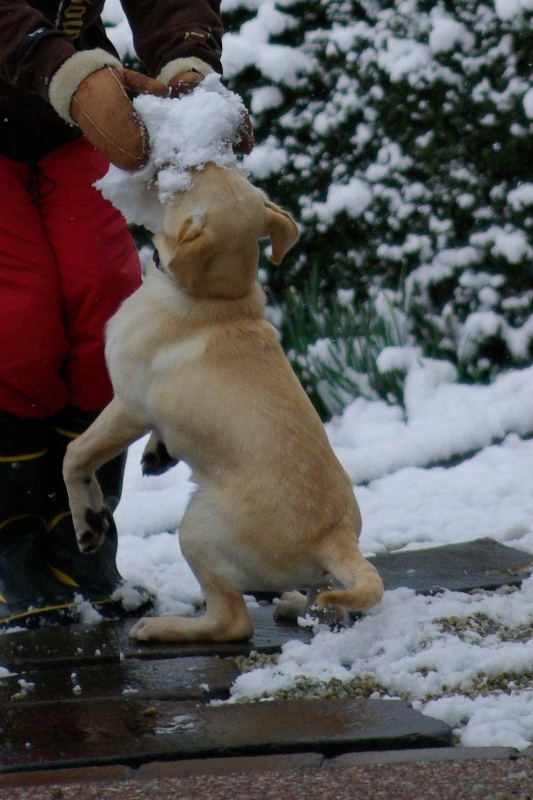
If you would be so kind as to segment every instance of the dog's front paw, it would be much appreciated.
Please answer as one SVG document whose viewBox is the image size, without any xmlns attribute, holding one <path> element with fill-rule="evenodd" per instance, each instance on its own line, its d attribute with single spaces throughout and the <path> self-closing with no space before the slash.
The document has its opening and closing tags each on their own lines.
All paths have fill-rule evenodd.
<svg viewBox="0 0 533 800">
<path fill-rule="evenodd" d="M 172 457 L 168 452 L 164 443 L 158 440 L 153 441 L 151 438 L 143 453 L 141 460 L 142 475 L 147 476 L 157 476 L 164 473 L 179 463 L 179 460 Z"/>
<path fill-rule="evenodd" d="M 81 533 L 77 534 L 77 540 L 79 549 L 82 553 L 89 554 L 93 553 L 99 549 L 103 542 L 107 531 L 109 527 L 109 518 L 106 509 L 97 512 L 88 507 L 85 512 L 85 524 L 84 529 Z"/>
</svg>

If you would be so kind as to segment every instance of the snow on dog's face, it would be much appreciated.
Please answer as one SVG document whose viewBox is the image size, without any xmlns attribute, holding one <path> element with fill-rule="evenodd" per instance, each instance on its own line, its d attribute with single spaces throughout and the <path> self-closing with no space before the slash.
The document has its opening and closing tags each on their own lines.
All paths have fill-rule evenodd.
<svg viewBox="0 0 533 800">
<path fill-rule="evenodd" d="M 238 141 L 243 119 L 247 113 L 241 98 L 223 86 L 219 75 L 212 73 L 199 83 L 192 93 L 178 98 L 141 95 L 134 99 L 134 105 L 148 132 L 151 146 L 149 161 L 144 168 L 136 172 L 128 172 L 111 166 L 107 174 L 94 185 L 120 210 L 128 223 L 143 226 L 153 233 L 160 231 L 163 223 L 163 209 L 169 202 L 179 202 L 181 194 L 189 190 L 192 171 L 211 163 L 223 167 L 235 166 L 238 160 L 232 146 Z"/>
<path fill-rule="evenodd" d="M 298 237 L 298 229 L 290 215 L 271 202 L 235 168 L 223 168 L 209 163 L 205 168 L 191 172 L 191 189 L 178 195 L 177 202 L 166 205 L 163 230 L 153 238 L 164 268 L 171 273 L 184 291 L 194 297 L 237 299 L 247 294 L 255 281 L 259 255 L 259 239 L 270 236 L 272 247 L 271 261 L 278 264 Z"/>
</svg>

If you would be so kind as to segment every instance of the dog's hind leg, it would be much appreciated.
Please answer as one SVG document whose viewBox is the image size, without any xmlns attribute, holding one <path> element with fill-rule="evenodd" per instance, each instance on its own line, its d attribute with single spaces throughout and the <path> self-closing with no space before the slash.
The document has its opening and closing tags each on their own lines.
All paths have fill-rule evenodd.
<svg viewBox="0 0 533 800">
<path fill-rule="evenodd" d="M 333 583 L 329 575 L 322 585 L 309 589 L 306 594 L 296 590 L 284 593 L 274 607 L 273 616 L 275 620 L 286 620 L 297 621 L 299 617 L 304 618 L 308 616 L 318 623 L 326 624 L 332 627 L 352 625 L 352 620 L 344 609 L 337 605 L 326 605 L 317 603 L 318 596 L 326 591 L 333 589 Z"/>
<path fill-rule="evenodd" d="M 143 641 L 190 642 L 222 642 L 237 641 L 250 638 L 253 633 L 253 626 L 241 591 L 234 586 L 229 576 L 236 574 L 231 554 L 235 545 L 230 526 L 226 527 L 220 518 L 220 510 L 209 504 L 200 488 L 191 500 L 182 521 L 180 529 L 180 543 L 183 554 L 201 586 L 206 605 L 205 613 L 197 617 L 170 616 L 154 618 L 144 618 L 134 625 L 129 634 L 134 638 Z"/>
<path fill-rule="evenodd" d="M 167 616 L 142 618 L 132 627 L 130 634 L 132 638 L 142 641 L 177 642 L 223 642 L 238 641 L 250 638 L 253 633 L 253 625 L 241 593 L 229 590 L 214 574 L 203 574 L 201 584 L 206 604 L 206 611 L 200 616 L 194 617 Z"/>
<path fill-rule="evenodd" d="M 283 593 L 280 599 L 274 606 L 273 616 L 275 620 L 295 620 L 305 615 L 308 609 L 308 600 L 309 594 L 305 594 L 297 590 Z M 313 597 L 313 603 L 316 598 L 315 593 Z"/>
</svg>

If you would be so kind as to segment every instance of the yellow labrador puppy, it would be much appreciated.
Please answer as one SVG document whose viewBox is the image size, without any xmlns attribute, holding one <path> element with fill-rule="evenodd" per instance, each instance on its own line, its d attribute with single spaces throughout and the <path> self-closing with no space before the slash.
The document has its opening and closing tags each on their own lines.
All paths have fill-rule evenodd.
<svg viewBox="0 0 533 800">
<path fill-rule="evenodd" d="M 317 602 L 363 612 L 380 601 L 384 587 L 374 567 L 361 555 L 358 545 L 361 521 L 351 482 L 332 451 L 321 422 L 285 357 L 274 330 L 264 317 L 264 295 L 256 280 L 260 238 L 271 237 L 272 261 L 278 264 L 299 235 L 291 216 L 269 201 L 235 168 L 224 169 L 211 164 L 192 174 L 192 187 L 165 209 L 164 228 L 154 239 L 161 263 L 152 265 L 141 288 L 125 301 L 108 325 L 106 357 L 116 396 L 91 427 L 68 447 L 63 469 L 80 551 L 89 553 L 101 546 L 108 522 L 94 471 L 150 430 L 164 445 L 173 463 L 182 458 L 191 468 L 196 489 L 185 512 L 179 533 L 182 552 L 203 589 L 206 613 L 192 618 L 174 616 L 143 618 L 134 625 L 130 635 L 139 640 L 178 642 L 242 640 L 251 636 L 254 630 L 242 594 L 249 589 L 278 591 L 321 586 L 331 574 L 346 588 L 318 593 Z"/>
</svg>

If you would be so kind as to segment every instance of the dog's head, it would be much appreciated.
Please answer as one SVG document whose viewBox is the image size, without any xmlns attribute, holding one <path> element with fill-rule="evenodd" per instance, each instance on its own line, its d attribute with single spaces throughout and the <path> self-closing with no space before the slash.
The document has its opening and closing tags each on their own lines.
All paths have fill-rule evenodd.
<svg viewBox="0 0 533 800">
<path fill-rule="evenodd" d="M 269 200 L 235 168 L 224 169 L 209 163 L 203 170 L 196 170 L 191 174 L 192 188 L 181 193 L 178 202 L 166 206 L 163 230 L 154 236 L 154 242 L 165 270 L 171 273 L 185 292 L 194 297 L 235 299 L 245 296 L 251 289 L 255 281 L 259 255 L 259 240 L 270 236 L 272 248 L 271 260 L 277 265 L 298 238 L 298 229 L 291 216 Z"/>
</svg>

